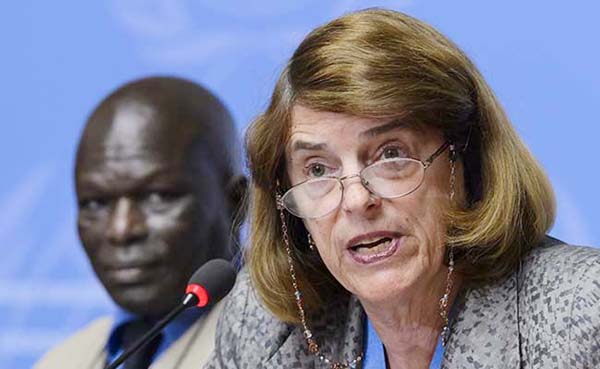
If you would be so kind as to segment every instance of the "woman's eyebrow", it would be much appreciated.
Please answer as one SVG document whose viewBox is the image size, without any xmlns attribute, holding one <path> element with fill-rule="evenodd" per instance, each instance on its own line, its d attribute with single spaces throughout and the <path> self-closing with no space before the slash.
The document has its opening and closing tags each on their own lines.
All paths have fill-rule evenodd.
<svg viewBox="0 0 600 369">
<path fill-rule="evenodd" d="M 297 151 L 304 150 L 309 150 L 313 151 L 324 150 L 327 148 L 327 144 L 323 143 L 314 143 L 300 140 L 296 140 L 298 141 L 293 142 L 291 149 L 292 153 Z"/>
<path fill-rule="evenodd" d="M 396 119 L 391 121 L 375 127 L 369 129 L 365 131 L 360 133 L 360 137 L 372 137 L 377 136 L 390 131 L 398 129 L 403 129 L 408 128 L 408 124 Z"/>
</svg>

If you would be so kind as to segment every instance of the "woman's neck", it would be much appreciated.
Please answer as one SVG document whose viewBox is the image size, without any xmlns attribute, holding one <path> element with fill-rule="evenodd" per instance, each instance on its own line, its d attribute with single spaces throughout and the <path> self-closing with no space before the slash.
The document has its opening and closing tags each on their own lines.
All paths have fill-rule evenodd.
<svg viewBox="0 0 600 369">
<path fill-rule="evenodd" d="M 445 291 L 445 275 L 443 280 L 433 283 L 427 288 L 417 288 L 418 292 L 399 298 L 392 298 L 383 302 L 379 301 L 374 303 L 360 300 L 371 323 L 385 347 L 387 359 L 390 369 L 402 369 L 406 368 L 415 369 L 421 368 L 428 369 L 436 348 L 440 334 L 444 325 L 444 321 L 440 315 L 439 301 Z M 454 279 L 454 286 L 449 299 L 449 307 L 453 303 L 460 288 L 461 278 L 455 274 Z"/>
</svg>

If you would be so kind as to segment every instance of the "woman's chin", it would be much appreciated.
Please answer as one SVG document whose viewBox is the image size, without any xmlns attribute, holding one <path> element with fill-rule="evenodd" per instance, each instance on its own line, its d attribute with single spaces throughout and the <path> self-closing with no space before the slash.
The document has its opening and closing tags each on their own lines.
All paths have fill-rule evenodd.
<svg viewBox="0 0 600 369">
<path fill-rule="evenodd" d="M 381 270 L 369 271 L 364 271 L 364 273 L 354 274 L 352 278 L 348 279 L 344 284 L 349 291 L 358 297 L 361 302 L 375 303 L 379 304 L 387 302 L 402 300 L 408 297 L 416 284 L 407 269 L 404 270 L 396 268 L 386 268 Z"/>
</svg>

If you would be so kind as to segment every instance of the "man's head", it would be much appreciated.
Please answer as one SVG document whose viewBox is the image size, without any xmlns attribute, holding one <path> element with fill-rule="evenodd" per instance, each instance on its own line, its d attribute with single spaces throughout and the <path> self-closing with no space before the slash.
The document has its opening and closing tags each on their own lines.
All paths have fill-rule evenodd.
<svg viewBox="0 0 600 369">
<path fill-rule="evenodd" d="M 232 231 L 232 220 L 239 204 L 244 180 L 238 173 L 237 158 L 238 143 L 235 128 L 228 112 L 219 100 L 205 89 L 191 82 L 174 78 L 155 77 L 134 81 L 119 88 L 98 105 L 88 120 L 78 147 L 75 174 L 78 203 L 78 231 L 85 250 L 97 275 L 115 302 L 123 308 L 138 315 L 153 317 L 162 315 L 178 303 L 189 277 L 202 263 L 214 258 L 232 259 L 235 240 Z"/>
</svg>

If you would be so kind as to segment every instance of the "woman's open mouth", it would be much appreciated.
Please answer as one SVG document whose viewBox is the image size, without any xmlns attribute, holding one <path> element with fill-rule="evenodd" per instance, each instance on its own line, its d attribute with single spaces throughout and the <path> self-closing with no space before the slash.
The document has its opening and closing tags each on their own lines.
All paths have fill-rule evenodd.
<svg viewBox="0 0 600 369">
<path fill-rule="evenodd" d="M 402 236 L 398 235 L 390 236 L 392 235 L 378 236 L 373 235 L 369 237 L 361 237 L 364 239 L 359 242 L 353 243 L 347 248 L 351 257 L 357 262 L 363 264 L 368 264 L 377 262 L 387 258 L 394 254 L 398 247 Z"/>
</svg>

